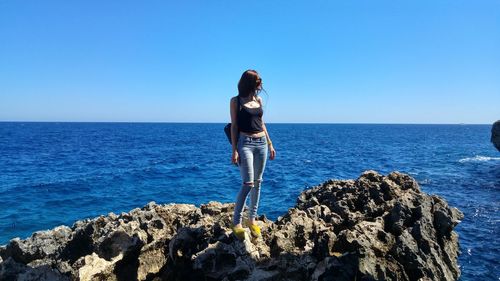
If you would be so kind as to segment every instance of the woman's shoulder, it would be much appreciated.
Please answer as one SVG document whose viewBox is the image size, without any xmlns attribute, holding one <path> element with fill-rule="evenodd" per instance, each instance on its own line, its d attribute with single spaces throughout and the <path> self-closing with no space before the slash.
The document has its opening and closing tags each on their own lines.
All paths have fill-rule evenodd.
<svg viewBox="0 0 500 281">
<path fill-rule="evenodd" d="M 230 102 L 232 103 L 236 103 L 238 98 L 238 96 L 233 96 L 232 98 L 231 96 Z"/>
<path fill-rule="evenodd" d="M 262 105 L 262 98 L 259 96 L 256 97 L 258 102 Z"/>
</svg>

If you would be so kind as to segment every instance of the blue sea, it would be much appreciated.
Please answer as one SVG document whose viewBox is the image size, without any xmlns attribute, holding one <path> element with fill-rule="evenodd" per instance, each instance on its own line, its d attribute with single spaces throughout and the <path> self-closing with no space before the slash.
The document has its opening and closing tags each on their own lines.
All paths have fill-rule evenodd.
<svg viewBox="0 0 500 281">
<path fill-rule="evenodd" d="M 71 225 L 74 221 L 112 212 L 118 213 L 142 206 L 151 201 L 159 203 L 191 203 L 197 205 L 211 201 L 233 202 L 240 185 L 239 168 L 230 164 L 231 148 L 223 132 L 224 123 L 38 123 L 2 122 L 0 129 L 0 245 L 15 237 L 27 238 L 33 231 L 49 229 L 62 224 Z M 301 191 L 329 179 L 355 179 L 365 170 L 372 169 L 386 174 L 394 170 L 408 173 L 418 180 L 423 191 L 444 197 L 451 206 L 457 207 L 465 213 L 465 219 L 455 228 L 459 234 L 462 253 L 459 260 L 462 272 L 461 280 L 499 280 L 500 242 L 500 153 L 490 143 L 490 125 L 409 125 L 359 124 L 271 124 L 267 126 L 276 150 L 276 160 L 268 161 L 264 176 L 259 212 L 274 220 L 295 204 L 296 198 Z"/>
</svg>

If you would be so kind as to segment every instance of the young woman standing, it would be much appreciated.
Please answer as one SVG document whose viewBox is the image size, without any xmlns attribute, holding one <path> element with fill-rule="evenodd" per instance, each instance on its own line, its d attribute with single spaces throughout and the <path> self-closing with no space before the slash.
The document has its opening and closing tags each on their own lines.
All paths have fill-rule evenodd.
<svg viewBox="0 0 500 281">
<path fill-rule="evenodd" d="M 238 84 L 238 96 L 231 98 L 230 104 L 231 126 L 232 155 L 231 162 L 234 164 L 239 164 L 242 181 L 242 185 L 236 199 L 232 231 L 238 239 L 243 240 L 245 236 L 245 232 L 242 226 L 241 218 L 244 205 L 248 195 L 250 193 L 249 219 L 247 224 L 253 236 L 257 237 L 261 236 L 260 229 L 255 220 L 259 201 L 261 184 L 267 156 L 269 151 L 271 161 L 275 158 L 275 151 L 263 120 L 263 115 L 262 100 L 258 95 L 262 88 L 262 80 L 256 70 L 247 70 L 242 75 Z"/>
</svg>

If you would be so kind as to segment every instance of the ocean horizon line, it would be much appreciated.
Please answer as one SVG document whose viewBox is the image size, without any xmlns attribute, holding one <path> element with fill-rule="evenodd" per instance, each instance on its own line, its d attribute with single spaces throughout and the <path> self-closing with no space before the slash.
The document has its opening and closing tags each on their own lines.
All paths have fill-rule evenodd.
<svg viewBox="0 0 500 281">
<path fill-rule="evenodd" d="M 65 123 L 69 124 L 73 123 L 78 124 L 122 124 L 227 124 L 229 121 L 223 122 L 210 122 L 188 121 L 20 121 L 16 120 L 12 121 L 6 121 L 0 120 L 0 123 Z M 310 125 L 490 125 L 497 120 L 495 120 L 490 123 L 465 123 L 461 122 L 453 123 L 408 123 L 400 122 L 402 123 L 394 122 L 396 123 L 374 122 L 267 122 L 266 120 L 266 124 L 287 124 Z"/>
</svg>

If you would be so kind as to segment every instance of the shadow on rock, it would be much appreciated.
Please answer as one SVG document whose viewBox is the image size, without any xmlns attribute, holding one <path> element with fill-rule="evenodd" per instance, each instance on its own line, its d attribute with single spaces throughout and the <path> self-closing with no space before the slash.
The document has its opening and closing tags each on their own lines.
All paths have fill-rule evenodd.
<svg viewBox="0 0 500 281">
<path fill-rule="evenodd" d="M 396 172 L 384 176 L 372 171 L 366 171 L 356 180 L 330 180 L 302 192 L 293 208 L 273 222 L 262 215 L 259 219 L 263 236 L 259 238 L 252 238 L 248 229 L 246 240 L 240 241 L 232 235 L 230 228 L 234 204 L 210 202 L 199 207 L 187 204 L 175 204 L 159 205 L 152 202 L 142 208 L 118 215 L 112 214 L 76 222 L 72 227 L 61 226 L 49 231 L 37 232 L 26 240 L 14 239 L 7 245 L 0 248 L 0 280 L 256 280 L 456 280 L 461 275 L 456 261 L 459 253 L 458 234 L 453 230 L 464 216 L 458 209 L 449 207 L 443 199 L 423 193 L 415 180 L 408 175 Z"/>
</svg>

